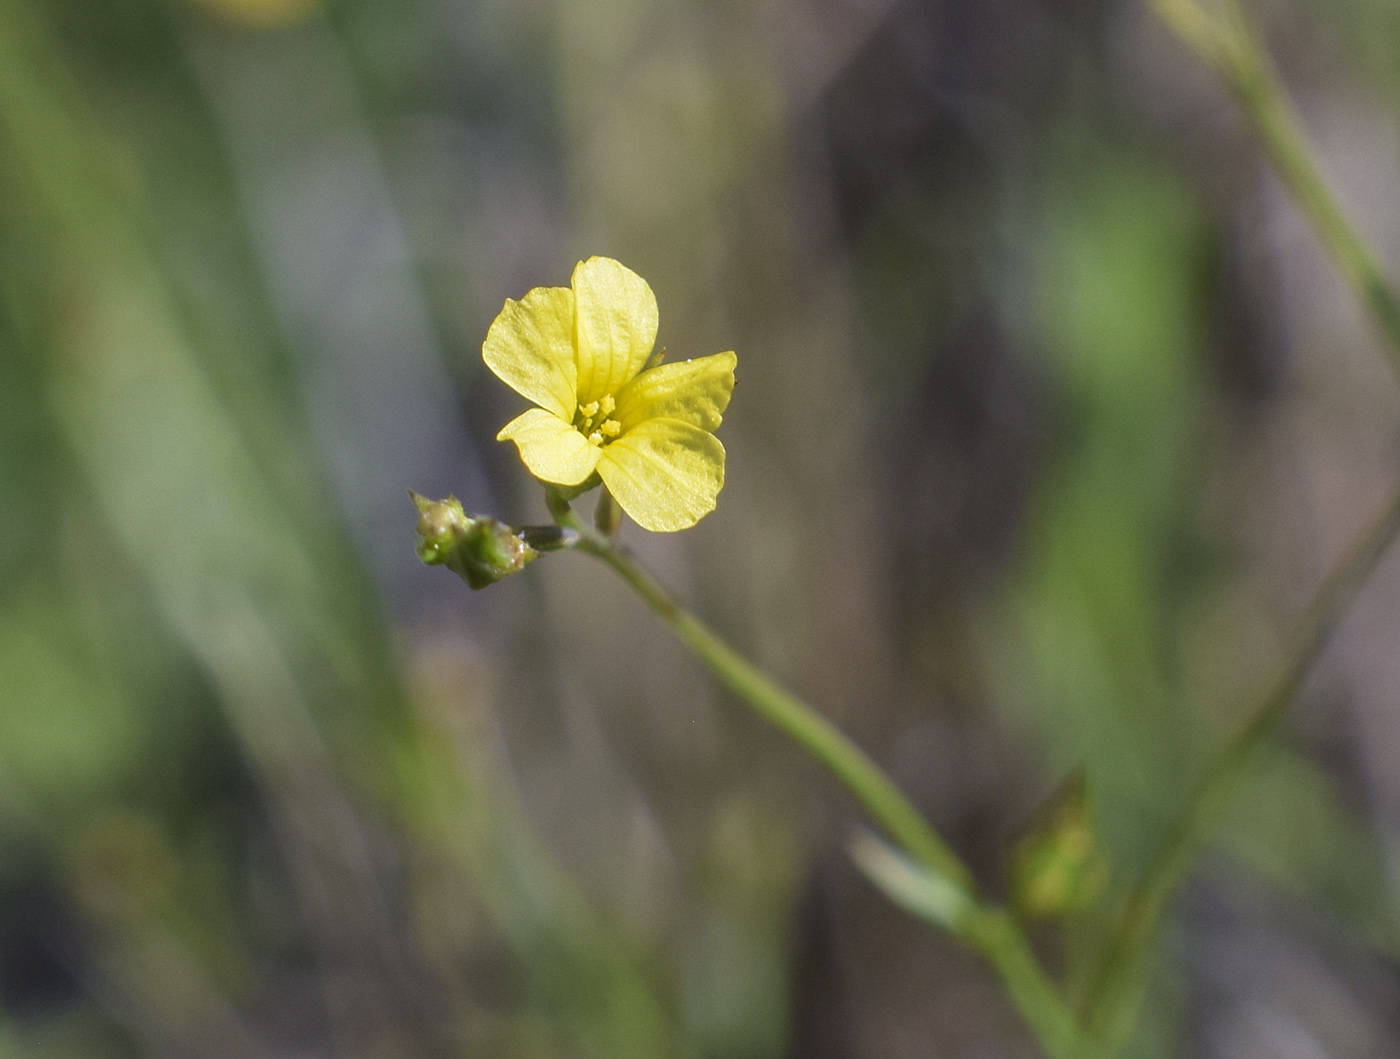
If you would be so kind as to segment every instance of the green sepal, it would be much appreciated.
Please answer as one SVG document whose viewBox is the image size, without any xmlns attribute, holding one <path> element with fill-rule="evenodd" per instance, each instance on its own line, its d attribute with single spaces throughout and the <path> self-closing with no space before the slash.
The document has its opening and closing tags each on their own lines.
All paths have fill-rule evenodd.
<svg viewBox="0 0 1400 1059">
<path fill-rule="evenodd" d="M 454 495 L 440 501 L 433 501 L 410 490 L 410 495 L 419 512 L 417 531 L 417 553 L 424 564 L 445 566 L 463 578 L 473 590 L 481 589 L 519 571 L 541 554 L 523 540 L 513 528 L 489 516 L 468 516 Z"/>
</svg>

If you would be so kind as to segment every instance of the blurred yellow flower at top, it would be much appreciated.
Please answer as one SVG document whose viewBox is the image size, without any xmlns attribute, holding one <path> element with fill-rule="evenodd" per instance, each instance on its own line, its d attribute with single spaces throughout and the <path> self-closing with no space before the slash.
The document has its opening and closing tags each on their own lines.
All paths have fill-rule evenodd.
<svg viewBox="0 0 1400 1059">
<path fill-rule="evenodd" d="M 303 20 L 320 7 L 320 0 L 192 0 L 197 6 L 224 20 L 251 28 L 264 28 L 269 29 L 289 26 Z"/>
<path fill-rule="evenodd" d="M 514 440 L 527 467 L 540 480 L 562 486 L 580 486 L 596 472 L 623 510 L 642 527 L 659 532 L 688 528 L 713 509 L 724 481 L 725 449 L 714 435 L 733 390 L 736 355 L 732 352 L 648 367 L 659 323 L 655 295 L 643 279 L 613 259 L 595 257 L 576 265 L 570 287 L 535 288 L 518 301 L 508 300 L 490 328 L 482 348 L 485 362 L 503 382 L 538 405 L 505 425 L 497 440 Z"/>
</svg>

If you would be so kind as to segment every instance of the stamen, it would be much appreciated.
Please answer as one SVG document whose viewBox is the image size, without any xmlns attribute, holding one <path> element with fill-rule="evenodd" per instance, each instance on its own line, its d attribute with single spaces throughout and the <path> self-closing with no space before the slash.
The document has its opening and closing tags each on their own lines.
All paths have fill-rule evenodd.
<svg viewBox="0 0 1400 1059">
<path fill-rule="evenodd" d="M 618 421 L 608 418 L 616 409 L 616 399 L 611 393 L 603 396 L 600 400 L 577 406 L 574 425 L 592 445 L 601 446 L 621 435 L 623 429 Z"/>
</svg>

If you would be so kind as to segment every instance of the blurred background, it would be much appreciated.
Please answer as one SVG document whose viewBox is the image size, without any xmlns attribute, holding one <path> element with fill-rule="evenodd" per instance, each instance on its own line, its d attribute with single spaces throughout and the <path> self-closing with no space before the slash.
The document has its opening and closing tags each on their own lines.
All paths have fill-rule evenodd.
<svg viewBox="0 0 1400 1059">
<path fill-rule="evenodd" d="M 519 523 L 546 519 L 540 492 L 495 431 L 524 405 L 480 365 L 479 344 L 503 299 L 567 280 L 580 257 L 614 255 L 651 281 L 673 358 L 737 349 L 740 384 L 723 428 L 729 479 L 717 511 L 685 535 L 623 534 L 704 617 L 868 748 L 971 863 L 988 893 L 1004 896 L 1008 843 L 1064 777 L 1083 769 L 1111 873 L 1105 903 L 1034 934 L 1048 964 L 1073 981 L 1187 788 L 1272 669 L 1313 588 L 1396 484 L 1400 390 L 1374 332 L 1263 164 L 1228 98 L 1136 0 L 0 0 L 0 1056 L 64 1057 L 486 1056 L 524 1059 L 1034 1057 L 1036 1048 L 978 961 L 878 898 L 843 853 L 858 814 L 818 770 L 724 694 L 602 566 L 564 554 L 479 594 L 415 559 L 408 487 Z M 1174 909 L 1133 1055 L 1303 1059 L 1400 1053 L 1400 556 L 1381 568 Z M 1400 275 L 1400 9 L 1387 0 L 1278 0 L 1251 4 L 1348 212 Z"/>
</svg>

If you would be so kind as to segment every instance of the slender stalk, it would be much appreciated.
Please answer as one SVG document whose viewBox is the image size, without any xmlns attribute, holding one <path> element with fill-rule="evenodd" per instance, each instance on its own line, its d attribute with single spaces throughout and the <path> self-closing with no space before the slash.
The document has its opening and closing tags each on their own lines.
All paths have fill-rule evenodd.
<svg viewBox="0 0 1400 1059">
<path fill-rule="evenodd" d="M 1400 531 L 1400 493 L 1396 494 L 1333 569 L 1313 599 L 1291 652 L 1252 708 L 1245 723 L 1213 760 L 1178 814 L 1144 876 L 1129 897 L 1095 977 L 1085 1021 L 1091 1036 L 1113 1050 L 1126 1036 L 1134 1023 L 1144 983 L 1143 965 L 1167 903 L 1231 801 L 1255 756 L 1279 723 L 1313 665 Z"/>
<path fill-rule="evenodd" d="M 622 545 L 610 536 L 582 525 L 560 496 L 551 496 L 550 509 L 559 523 L 578 534 L 568 544 L 601 560 L 617 573 L 725 686 L 824 765 L 860 803 L 888 836 L 912 859 L 912 869 L 940 889 L 944 903 L 960 909 L 955 915 L 930 918 L 979 951 L 997 973 L 1011 999 L 1051 1059 L 1080 1059 L 1085 1044 L 1071 1010 L 1036 959 L 1022 931 L 1005 911 L 979 899 L 969 870 L 878 766 L 827 719 L 779 686 L 697 619 Z"/>
<path fill-rule="evenodd" d="M 1005 910 L 983 906 L 971 927 L 969 940 L 996 971 L 1010 999 L 1035 1034 L 1042 1048 L 1051 1059 L 1084 1059 L 1093 1054 L 1089 1041 L 1060 993 L 1050 981 L 1028 945 L 1024 934 L 1015 921 Z"/>
<path fill-rule="evenodd" d="M 1311 604 L 1295 644 L 1278 673 L 1260 695 L 1243 726 L 1211 763 L 1173 822 L 1142 879 L 1128 898 L 1094 976 L 1083 1019 L 1090 1036 L 1109 1054 L 1122 1044 L 1134 1024 L 1145 985 L 1145 963 L 1167 904 L 1238 789 L 1242 777 L 1286 711 L 1316 659 L 1400 530 L 1400 498 L 1398 494 L 1331 572 Z M 1269 59 L 1251 29 L 1238 0 L 1227 0 L 1224 19 L 1208 16 L 1193 0 L 1152 0 L 1157 13 L 1205 63 L 1218 72 L 1236 96 L 1257 133 L 1269 159 L 1334 262 L 1368 308 L 1390 346 L 1393 360 L 1400 354 L 1400 299 L 1387 281 L 1374 254 L 1350 224 L 1315 165 L 1300 122 Z"/>
<path fill-rule="evenodd" d="M 1282 85 L 1274 67 L 1249 24 L 1238 0 L 1228 0 L 1223 19 L 1211 18 L 1192 0 L 1154 0 L 1155 11 L 1206 64 L 1216 70 L 1232 91 L 1253 126 L 1272 165 L 1332 259 L 1370 311 L 1391 348 L 1392 358 L 1400 364 L 1400 298 L 1387 280 L 1375 255 L 1346 217 L 1316 166 L 1299 118 Z"/>
<path fill-rule="evenodd" d="M 577 548 L 600 559 L 615 571 L 727 687 L 806 750 L 838 778 L 871 815 L 888 836 L 925 867 L 941 875 L 971 897 L 973 885 L 968 869 L 879 767 L 828 720 L 782 688 L 693 616 L 622 544 L 591 529 L 581 526 Z"/>
</svg>

